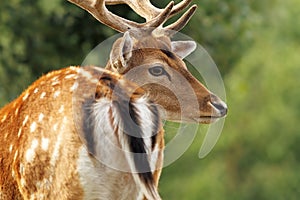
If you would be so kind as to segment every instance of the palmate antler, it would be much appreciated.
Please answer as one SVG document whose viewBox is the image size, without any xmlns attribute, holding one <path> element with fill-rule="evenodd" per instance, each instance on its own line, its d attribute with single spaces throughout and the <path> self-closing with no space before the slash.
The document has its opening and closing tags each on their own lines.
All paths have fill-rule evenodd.
<svg viewBox="0 0 300 200">
<path fill-rule="evenodd" d="M 174 6 L 174 1 L 170 2 L 164 9 L 160 9 L 156 7 L 151 4 L 150 0 L 86 0 L 67 0 L 88 11 L 91 14 L 99 21 L 104 24 L 120 32 L 125 32 L 129 30 L 142 29 L 146 29 L 150 28 L 154 29 L 161 26 L 170 18 L 180 12 L 188 6 L 192 0 L 185 0 L 181 2 Z M 134 22 L 116 15 L 108 10 L 105 5 L 116 5 L 118 4 L 126 4 L 130 7 L 139 15 L 147 21 L 144 23 L 140 23 Z M 197 7 L 196 5 L 193 5 L 175 22 L 163 28 L 165 35 L 172 35 L 173 32 L 179 31 L 186 25 L 194 13 Z"/>
</svg>

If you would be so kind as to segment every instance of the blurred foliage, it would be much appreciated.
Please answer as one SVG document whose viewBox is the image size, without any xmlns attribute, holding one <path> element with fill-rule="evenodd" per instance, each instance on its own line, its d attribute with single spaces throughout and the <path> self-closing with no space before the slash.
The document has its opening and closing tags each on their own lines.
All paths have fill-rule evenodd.
<svg viewBox="0 0 300 200">
<path fill-rule="evenodd" d="M 95 46 L 114 32 L 110 29 L 100 25 L 91 15 L 81 9 L 66 1 L 56 0 L 50 2 L 42 0 L 40 1 L 26 0 L 16 0 L 12 1 L 0 1 L 0 30 L 1 34 L 0 39 L 0 98 L 0 106 L 13 99 L 33 81 L 46 72 L 71 65 L 80 65 L 87 53 Z"/>
<path fill-rule="evenodd" d="M 272 5 L 272 9 L 265 13 L 260 13 L 265 18 L 256 28 L 256 35 L 250 48 L 242 53 L 242 57 L 236 65 L 225 77 L 225 83 L 227 90 L 229 113 L 222 136 L 211 154 L 203 160 L 196 159 L 202 141 L 200 133 L 205 133 L 205 129 L 200 132 L 191 148 L 175 163 L 164 170 L 161 183 L 161 191 L 165 199 L 186 199 L 190 200 L 209 199 L 236 199 L 251 200 L 255 199 L 290 200 L 299 199 L 300 193 L 300 175 L 299 171 L 300 161 L 300 136 L 299 132 L 300 106 L 300 59 L 299 55 L 300 49 L 300 28 L 299 24 L 300 20 L 299 10 L 300 2 L 296 0 L 289 0 L 284 2 L 276 1 Z"/>
<path fill-rule="evenodd" d="M 89 14 L 76 6 L 64 0 L 54 0 L 50 2 L 43 0 L 36 1 L 30 0 L 0 1 L 0 69 L 1 73 L 0 86 L 0 106 L 13 99 L 33 81 L 42 74 L 52 70 L 65 67 L 69 65 L 80 65 L 83 60 L 89 51 L 99 43 L 115 33 L 112 29 L 102 25 Z M 200 2 L 194 2 L 199 5 L 199 9 L 183 32 L 189 35 L 206 48 L 220 67 L 222 73 L 227 73 L 233 68 L 234 64 L 242 54 L 241 49 L 246 50 L 253 37 L 253 30 L 249 29 L 250 26 L 257 23 L 253 18 L 256 12 L 255 8 L 259 7 L 258 11 L 263 4 L 258 2 L 254 3 L 250 1 L 233 0 L 225 2 L 214 0 L 204 0 Z M 129 12 L 126 6 L 111 6 L 110 9 L 117 14 L 133 20 L 142 21 L 135 13 Z M 154 4 L 161 7 L 166 5 L 169 1 L 168 0 L 156 1 L 152 0 Z"/>
<path fill-rule="evenodd" d="M 221 137 L 215 148 L 206 158 L 201 160 L 197 157 L 207 126 L 202 126 L 194 142 L 181 158 L 163 170 L 160 186 L 160 192 L 164 199 L 196 200 L 203 199 L 223 200 L 228 199 L 279 199 L 298 199 L 300 195 L 300 144 L 299 124 L 300 114 L 300 54 L 300 2 L 296 0 L 281 1 L 277 0 L 262 1 L 240 0 L 221 1 L 217 0 L 200 0 L 195 2 L 200 8 L 183 31 L 205 47 L 218 65 L 224 78 L 227 91 L 229 114 Z M 44 0 L 11 0 L 13 1 L 0 1 L 0 106 L 13 99 L 35 79 L 48 71 L 71 65 L 80 65 L 87 53 L 100 42 L 116 32 L 100 24 L 87 13 L 66 1 L 54 0 L 50 3 Z M 134 13 L 125 11 L 122 6 L 111 7 L 114 12 L 131 19 L 138 19 Z M 152 2 L 161 7 L 166 5 L 168 0 Z M 166 138 L 171 137 L 166 129 Z"/>
<path fill-rule="evenodd" d="M 234 0 L 227 1 L 213 0 L 202 0 L 197 3 L 199 9 L 191 21 L 183 31 L 185 33 L 189 35 L 201 44 L 213 58 L 223 75 L 230 72 L 233 67 L 246 50 L 250 47 L 255 35 L 256 31 L 253 27 L 261 23 L 261 16 L 256 12 L 260 12 L 265 9 L 264 5 L 264 1 Z"/>
</svg>

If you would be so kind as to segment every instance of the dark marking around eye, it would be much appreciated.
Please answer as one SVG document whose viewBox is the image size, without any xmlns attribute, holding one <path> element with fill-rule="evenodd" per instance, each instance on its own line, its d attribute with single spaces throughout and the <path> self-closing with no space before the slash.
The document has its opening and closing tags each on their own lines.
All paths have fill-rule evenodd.
<svg viewBox="0 0 300 200">
<path fill-rule="evenodd" d="M 156 66 L 149 68 L 149 73 L 154 76 L 162 76 L 164 75 L 168 77 L 169 81 L 171 81 L 171 77 L 165 69 L 161 66 Z"/>
</svg>

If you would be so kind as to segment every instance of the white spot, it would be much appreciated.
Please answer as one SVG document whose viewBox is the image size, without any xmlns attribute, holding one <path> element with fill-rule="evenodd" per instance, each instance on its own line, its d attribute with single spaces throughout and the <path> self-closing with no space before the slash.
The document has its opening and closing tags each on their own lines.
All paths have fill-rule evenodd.
<svg viewBox="0 0 300 200">
<path fill-rule="evenodd" d="M 2 117 L 1 122 L 4 122 L 6 120 L 7 116 L 7 114 L 6 114 Z"/>
<path fill-rule="evenodd" d="M 30 149 L 28 149 L 25 156 L 27 161 L 28 162 L 32 162 L 35 156 L 35 150 L 38 146 L 38 140 L 36 139 L 35 138 L 32 142 Z"/>
<path fill-rule="evenodd" d="M 13 107 L 14 109 L 17 104 L 17 102 L 16 100 L 13 104 Z"/>
<path fill-rule="evenodd" d="M 9 148 L 9 151 L 11 154 L 13 147 L 12 143 Z"/>
<path fill-rule="evenodd" d="M 49 146 L 49 139 L 47 138 L 42 138 L 42 146 L 41 146 L 44 151 L 47 151 Z"/>
<path fill-rule="evenodd" d="M 35 95 L 39 90 L 39 88 L 35 88 L 34 93 Z"/>
<path fill-rule="evenodd" d="M 62 113 L 64 110 L 64 105 L 61 105 L 58 111 L 60 113 Z"/>
<path fill-rule="evenodd" d="M 62 139 L 63 130 L 62 132 L 61 130 L 58 136 L 58 138 L 55 144 L 52 156 L 50 162 L 51 165 L 54 166 L 55 166 L 55 164 L 59 156 L 59 150 L 61 145 Z"/>
<path fill-rule="evenodd" d="M 14 162 L 15 162 L 18 155 L 18 150 L 16 150 L 14 157 Z"/>
<path fill-rule="evenodd" d="M 59 78 L 59 76 L 55 76 L 50 80 L 55 81 Z"/>
<path fill-rule="evenodd" d="M 55 92 L 53 96 L 55 98 L 56 98 L 60 95 L 60 91 L 59 90 Z"/>
<path fill-rule="evenodd" d="M 28 98 L 29 94 L 28 92 L 23 96 L 22 100 L 24 101 Z"/>
<path fill-rule="evenodd" d="M 19 106 L 17 109 L 16 107 L 15 114 L 16 115 L 18 115 L 19 110 Z"/>
<path fill-rule="evenodd" d="M 15 172 L 16 171 L 12 170 L 12 177 L 15 178 Z"/>
<path fill-rule="evenodd" d="M 53 129 L 55 131 L 57 131 L 58 127 L 58 124 L 56 124 L 58 123 L 54 124 Z"/>
<path fill-rule="evenodd" d="M 94 78 L 93 78 L 89 81 L 92 81 L 90 82 L 96 84 L 100 81 L 98 79 Z"/>
<path fill-rule="evenodd" d="M 47 92 L 42 92 L 41 96 L 40 94 L 40 99 L 43 99 L 45 97 L 46 93 Z"/>
<path fill-rule="evenodd" d="M 53 152 L 50 162 L 51 165 L 54 166 L 59 156 L 59 149 L 60 149 L 63 138 L 63 134 L 65 129 L 65 124 L 67 124 L 68 120 L 67 121 L 67 117 L 63 117 L 62 123 L 62 127 L 61 125 L 60 129 L 57 139 L 56 143 L 55 143 Z M 58 125 L 59 124 L 56 124 L 55 123 L 54 127 L 57 131 Z"/>
<path fill-rule="evenodd" d="M 26 183 L 27 182 L 23 179 L 25 178 L 21 178 L 20 183 L 21 181 L 21 186 L 24 187 L 25 187 Z"/>
<path fill-rule="evenodd" d="M 65 78 L 66 79 L 75 78 L 76 76 L 76 74 L 68 74 L 70 75 L 66 75 Z"/>
<path fill-rule="evenodd" d="M 22 128 L 19 128 L 18 135 L 18 139 L 20 137 L 22 132 Z"/>
<path fill-rule="evenodd" d="M 78 72 L 80 68 L 79 68 L 75 66 L 71 66 L 68 68 L 72 71 Z"/>
<path fill-rule="evenodd" d="M 33 122 L 30 127 L 30 131 L 31 133 L 35 131 L 37 126 L 36 122 Z"/>
<path fill-rule="evenodd" d="M 86 78 L 87 79 L 92 79 L 93 78 L 90 72 L 89 72 L 85 70 L 81 70 L 80 73 L 80 75 Z"/>
<path fill-rule="evenodd" d="M 27 122 L 29 118 L 29 116 L 27 114 L 24 120 L 23 120 L 22 124 L 24 127 Z"/>
<path fill-rule="evenodd" d="M 44 118 L 44 114 L 42 113 L 40 113 L 38 118 L 38 122 L 42 122 L 43 118 Z"/>
<path fill-rule="evenodd" d="M 23 164 L 20 164 L 20 174 L 24 176 L 25 172 Z"/>
<path fill-rule="evenodd" d="M 64 126 L 68 121 L 68 119 L 65 115 L 63 118 L 63 123 L 62 121 L 63 125 L 63 129 L 64 131 Z"/>
<path fill-rule="evenodd" d="M 60 81 L 58 80 L 55 81 L 51 83 L 53 84 L 50 85 L 55 86 L 60 84 Z"/>
<path fill-rule="evenodd" d="M 72 92 L 77 89 L 79 84 L 77 83 L 79 82 L 75 82 L 70 89 L 71 93 Z"/>
</svg>

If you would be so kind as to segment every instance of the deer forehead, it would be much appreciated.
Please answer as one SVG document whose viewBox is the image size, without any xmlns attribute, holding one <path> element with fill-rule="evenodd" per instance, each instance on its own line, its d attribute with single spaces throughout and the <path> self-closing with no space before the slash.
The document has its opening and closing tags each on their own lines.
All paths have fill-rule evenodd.
<svg viewBox="0 0 300 200">
<path fill-rule="evenodd" d="M 184 76 L 188 74 L 189 74 L 189 72 L 184 62 L 177 57 L 174 53 L 167 51 L 159 49 L 141 49 L 139 50 L 133 51 L 133 55 L 131 60 L 128 63 L 128 67 L 124 71 L 122 74 L 126 74 L 124 75 L 128 76 L 128 71 L 131 74 L 137 73 L 141 72 L 141 73 L 150 68 L 156 66 L 160 66 L 162 67 L 171 74 L 174 74 L 174 72 L 179 73 Z M 139 74 L 145 76 L 146 78 L 145 74 Z"/>
<path fill-rule="evenodd" d="M 171 41 L 169 37 L 161 36 L 155 37 L 157 36 L 151 35 L 137 39 L 135 39 L 134 45 L 134 49 L 148 48 L 155 49 L 161 49 L 169 51 L 171 51 Z"/>
</svg>

